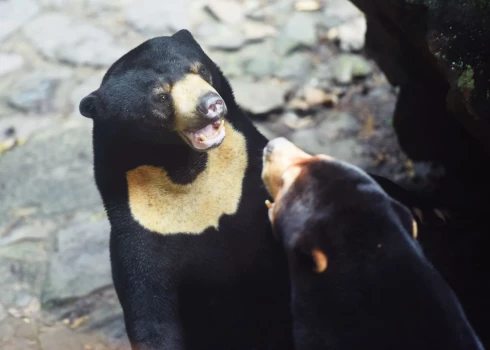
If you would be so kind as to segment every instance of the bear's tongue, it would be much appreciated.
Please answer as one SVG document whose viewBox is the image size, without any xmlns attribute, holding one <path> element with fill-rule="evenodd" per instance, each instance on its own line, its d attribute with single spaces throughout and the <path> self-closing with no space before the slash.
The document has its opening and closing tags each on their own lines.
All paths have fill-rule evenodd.
<svg viewBox="0 0 490 350">
<path fill-rule="evenodd" d="M 189 131 L 185 132 L 185 133 L 189 140 L 196 149 L 204 150 L 221 143 L 225 136 L 224 124 L 224 120 L 219 120 L 201 129 L 193 131 Z"/>
<path fill-rule="evenodd" d="M 218 121 L 208 125 L 202 129 L 193 132 L 196 141 L 204 141 L 217 135 L 221 126 L 223 120 L 219 120 L 221 121 Z"/>
</svg>

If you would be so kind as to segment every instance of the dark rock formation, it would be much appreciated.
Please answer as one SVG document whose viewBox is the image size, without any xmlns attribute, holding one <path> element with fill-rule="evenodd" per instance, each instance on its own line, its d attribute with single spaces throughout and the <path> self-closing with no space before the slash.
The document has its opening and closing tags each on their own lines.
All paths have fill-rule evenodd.
<svg viewBox="0 0 490 350">
<path fill-rule="evenodd" d="M 401 87 L 394 118 L 394 125 L 402 148 L 413 160 L 442 161 L 451 183 L 478 183 L 480 187 L 488 182 L 489 174 L 485 163 L 490 159 L 490 0 L 352 0 L 367 16 L 366 50 L 377 62 L 392 84 Z M 471 192 L 466 188 L 460 189 L 467 194 Z"/>
</svg>

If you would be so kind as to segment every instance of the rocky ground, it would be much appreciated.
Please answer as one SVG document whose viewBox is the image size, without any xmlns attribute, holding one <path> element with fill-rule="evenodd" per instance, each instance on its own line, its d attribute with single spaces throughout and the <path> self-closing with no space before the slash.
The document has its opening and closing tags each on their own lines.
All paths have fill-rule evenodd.
<svg viewBox="0 0 490 350">
<path fill-rule="evenodd" d="M 0 349 L 124 349 L 128 348 L 119 306 L 111 282 L 108 252 L 109 227 L 93 180 L 92 167 L 91 122 L 78 114 L 78 103 L 83 96 L 97 88 L 107 67 L 126 51 L 153 36 L 169 34 L 180 28 L 188 28 L 230 79 L 239 102 L 249 113 L 260 130 L 268 137 L 285 136 L 310 152 L 327 153 L 400 181 L 412 179 L 417 169 L 399 150 L 390 122 L 397 94 L 373 63 L 362 55 L 366 25 L 363 15 L 346 0 L 304 1 L 268 0 L 215 0 L 175 1 L 165 0 L 2 0 L 0 4 L 0 291 Z"/>
</svg>

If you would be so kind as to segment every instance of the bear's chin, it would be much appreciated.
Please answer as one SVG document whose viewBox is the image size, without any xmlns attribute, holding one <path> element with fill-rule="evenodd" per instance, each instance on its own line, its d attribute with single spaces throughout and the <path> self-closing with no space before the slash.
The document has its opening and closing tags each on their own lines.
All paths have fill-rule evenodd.
<svg viewBox="0 0 490 350">
<path fill-rule="evenodd" d="M 217 122 L 210 124 L 203 128 L 198 130 L 188 131 L 183 131 L 182 136 L 192 148 L 198 151 L 207 151 L 214 148 L 219 147 L 223 142 L 226 136 L 225 123 L 224 119 L 222 119 Z"/>
</svg>

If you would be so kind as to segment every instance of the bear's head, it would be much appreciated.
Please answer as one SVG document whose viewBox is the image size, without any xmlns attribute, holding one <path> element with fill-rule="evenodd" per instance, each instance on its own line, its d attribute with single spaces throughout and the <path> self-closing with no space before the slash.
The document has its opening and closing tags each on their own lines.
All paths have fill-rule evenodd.
<svg viewBox="0 0 490 350">
<path fill-rule="evenodd" d="M 81 100 L 79 108 L 83 116 L 93 119 L 95 123 L 104 123 L 115 130 L 125 130 L 125 137 L 161 144 L 186 143 L 194 149 L 200 151 L 205 151 L 219 146 L 225 138 L 225 119 L 229 110 L 236 107 L 231 87 L 217 66 L 204 52 L 188 30 L 181 30 L 172 36 L 154 38 L 149 40 L 127 53 L 112 65 L 105 75 L 99 88 Z"/>
</svg>

